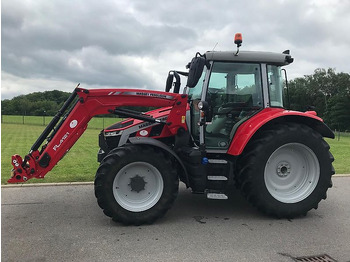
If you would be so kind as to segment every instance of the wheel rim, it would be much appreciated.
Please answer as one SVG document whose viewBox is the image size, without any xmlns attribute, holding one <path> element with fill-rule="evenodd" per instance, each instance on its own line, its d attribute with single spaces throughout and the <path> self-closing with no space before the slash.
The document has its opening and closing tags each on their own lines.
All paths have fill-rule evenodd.
<svg viewBox="0 0 350 262">
<path fill-rule="evenodd" d="M 163 191 L 163 180 L 160 171 L 149 163 L 141 162 L 134 162 L 123 167 L 116 175 L 113 184 L 113 194 L 118 204 L 126 210 L 134 212 L 141 212 L 149 209 L 155 205 L 159 200 Z"/>
<path fill-rule="evenodd" d="M 301 201 L 308 197 L 314 190 L 319 180 L 320 172 L 320 166 L 316 154 L 308 147 L 299 143 L 289 143 L 280 147 L 272 153 L 267 162 L 265 167 L 264 176 L 266 187 L 270 194 L 277 200 L 284 203 L 296 203 Z"/>
</svg>

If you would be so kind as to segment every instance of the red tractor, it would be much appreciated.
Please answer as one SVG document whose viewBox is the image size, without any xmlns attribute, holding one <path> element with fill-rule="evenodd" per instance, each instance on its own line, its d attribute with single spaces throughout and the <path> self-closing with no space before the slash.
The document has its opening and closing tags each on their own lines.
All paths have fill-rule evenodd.
<svg viewBox="0 0 350 262">
<path fill-rule="evenodd" d="M 86 129 L 89 121 L 93 116 L 110 113 L 122 116 L 124 120 L 100 131 L 98 159 L 100 165 L 97 171 L 94 184 L 97 201 L 105 214 L 122 223 L 138 225 L 153 222 L 164 215 L 172 205 L 178 193 L 179 180 L 195 193 L 202 193 L 211 199 L 227 199 L 229 192 L 238 187 L 249 202 L 266 214 L 281 218 L 291 218 L 306 214 L 311 208 L 317 208 L 319 202 L 326 197 L 327 190 L 332 185 L 331 176 L 335 173 L 332 164 L 333 158 L 323 137 L 334 138 L 334 134 L 313 111 L 299 112 L 286 110 L 284 106 L 284 82 L 281 68 L 294 61 L 288 50 L 282 53 L 258 52 L 238 52 L 241 40 L 236 38 L 237 51 L 220 52 L 211 50 L 203 55 L 197 53 L 188 66 L 189 72 L 169 71 L 165 92 L 129 89 L 102 89 L 88 90 L 77 87 L 23 159 L 18 154 L 12 157 L 13 171 L 9 183 L 24 182 L 31 178 L 43 178 L 70 149 Z M 158 108 L 143 114 L 131 109 L 130 105 Z M 180 94 L 180 75 L 188 78 L 182 94 Z"/>
</svg>

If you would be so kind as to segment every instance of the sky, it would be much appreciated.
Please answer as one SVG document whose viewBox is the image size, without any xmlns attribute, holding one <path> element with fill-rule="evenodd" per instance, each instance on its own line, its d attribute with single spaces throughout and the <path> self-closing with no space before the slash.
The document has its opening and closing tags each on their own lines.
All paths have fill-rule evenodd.
<svg viewBox="0 0 350 262">
<path fill-rule="evenodd" d="M 350 73 L 350 0 L 271 0 L 267 1 L 251 0 L 205 0 L 199 1 L 131 0 L 1 0 L 1 99 L 9 99 L 13 97 L 38 91 L 57 90 L 71 92 L 79 82 L 83 88 L 134 88 L 156 90 L 164 90 L 168 71 L 174 69 L 184 71 L 186 65 L 197 52 L 203 53 L 214 48 L 218 51 L 236 50 L 233 40 L 235 33 L 240 32 L 243 36 L 243 44 L 240 50 L 250 50 L 280 52 L 289 49 L 295 61 L 286 68 L 290 79 L 311 74 L 318 68 L 335 68 L 337 72 Z"/>
</svg>

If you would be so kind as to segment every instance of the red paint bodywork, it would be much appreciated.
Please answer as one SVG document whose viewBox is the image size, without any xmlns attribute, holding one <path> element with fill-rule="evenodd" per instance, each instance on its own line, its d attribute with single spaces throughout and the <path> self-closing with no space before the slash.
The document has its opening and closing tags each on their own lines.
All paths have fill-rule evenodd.
<svg viewBox="0 0 350 262">
<path fill-rule="evenodd" d="M 145 121 L 136 119 L 130 118 L 129 118 L 119 122 L 123 127 L 123 124 L 132 121 L 132 124 L 125 126 L 126 127 L 113 128 L 114 125 L 113 125 L 104 129 L 105 133 L 110 132 L 116 132 L 125 130 L 144 123 L 144 122 Z M 167 120 L 169 114 L 172 108 L 172 107 L 163 107 L 155 110 L 149 111 L 145 114 L 152 116 L 154 118 L 162 120 Z M 152 127 L 157 124 L 149 124 L 147 128 L 143 128 L 136 133 L 136 136 L 147 137 L 151 132 Z M 164 128 L 161 133 L 157 136 L 153 136 L 154 139 L 169 137 L 173 135 L 168 128 Z M 143 131 L 147 131 L 147 135 L 141 135 L 140 132 Z"/>
<path fill-rule="evenodd" d="M 51 141 L 44 145 L 40 151 L 38 150 L 29 153 L 26 157 L 27 160 L 24 166 L 23 159 L 18 155 L 12 156 L 12 163 L 13 167 L 12 176 L 7 182 L 10 183 L 24 182 L 33 177 L 42 178 L 49 172 L 70 149 L 85 131 L 89 122 L 93 116 L 104 114 L 108 114 L 117 107 L 126 106 L 137 106 L 170 107 L 173 109 L 168 112 L 167 123 L 164 128 L 168 134 L 175 135 L 180 127 L 188 130 L 184 118 L 186 114 L 187 102 L 187 95 L 170 93 L 157 91 L 150 91 L 131 89 L 100 89 L 90 90 L 78 88 L 77 91 L 79 101 L 70 113 Z M 46 167 L 39 165 L 39 163 L 45 155 L 51 157 Z"/>
<path fill-rule="evenodd" d="M 296 116 L 314 119 L 318 121 L 323 122 L 321 118 L 317 117 L 315 111 L 300 112 L 287 110 L 280 108 L 265 108 L 257 114 L 252 117 L 240 125 L 235 134 L 232 142 L 229 148 L 227 153 L 235 156 L 240 155 L 251 138 L 262 126 L 271 121 L 278 118 L 283 117 L 292 116 Z"/>
<path fill-rule="evenodd" d="M 42 146 L 41 150 L 36 150 L 28 154 L 24 160 L 18 155 L 12 156 L 12 163 L 13 167 L 12 176 L 7 183 L 13 183 L 24 182 L 31 178 L 42 178 L 59 162 L 85 131 L 92 117 L 98 115 L 111 113 L 116 107 L 127 106 L 145 106 L 160 107 L 160 108 L 146 113 L 154 118 L 166 121 L 161 133 L 154 138 L 162 138 L 174 136 L 177 132 L 179 128 L 187 129 L 185 118 L 186 112 L 189 108 L 187 95 L 155 91 L 149 91 L 130 89 L 102 89 L 88 90 L 79 88 L 77 91 L 79 101 L 75 106 L 52 139 Z M 254 134 L 264 125 L 275 119 L 289 117 L 299 117 L 306 121 L 314 121 L 319 123 L 323 123 L 322 119 L 316 116 L 316 112 L 312 111 L 304 112 L 291 111 L 280 108 L 265 108 L 239 126 L 235 134 L 227 153 L 236 156 L 240 155 Z M 143 125 L 144 121 L 136 119 L 127 119 L 121 122 L 133 121 L 132 124 L 123 128 L 107 129 L 104 132 L 111 132 L 126 129 L 136 125 Z M 148 136 L 153 125 L 148 125 L 136 132 L 136 136 Z M 46 166 L 40 165 L 39 162 L 45 159 L 48 155 L 50 158 Z M 148 131 L 142 133 L 139 131 Z"/>
</svg>

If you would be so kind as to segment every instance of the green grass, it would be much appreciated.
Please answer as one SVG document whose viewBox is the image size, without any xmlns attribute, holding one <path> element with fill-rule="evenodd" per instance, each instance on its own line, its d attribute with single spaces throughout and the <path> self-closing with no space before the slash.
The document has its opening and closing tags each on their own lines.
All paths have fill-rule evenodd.
<svg viewBox="0 0 350 262">
<path fill-rule="evenodd" d="M 326 139 L 331 148 L 331 150 L 330 150 L 333 155 L 335 159 L 333 163 L 333 165 L 335 168 L 336 174 L 350 174 L 350 133 L 346 134 L 342 133 L 339 138 L 337 133 L 336 139 Z"/>
<path fill-rule="evenodd" d="M 48 182 L 46 183 L 85 181 L 93 181 L 95 173 L 98 167 L 97 159 L 98 143 L 98 137 L 100 126 L 102 124 L 102 118 L 98 119 L 94 118 L 89 124 L 89 127 L 82 136 L 63 159 L 46 175 L 44 179 L 31 179 L 26 183 Z M 11 124 L 2 123 L 1 128 L 1 183 L 4 185 L 9 178 L 12 167 L 11 162 L 11 155 L 18 154 L 24 157 L 43 130 L 45 126 L 35 125 Z M 331 147 L 331 151 L 335 158 L 334 165 L 337 174 L 350 174 L 350 167 L 349 163 L 350 151 L 350 135 L 341 134 L 339 142 L 338 139 L 326 139 Z M 116 122 L 116 119 L 108 119 L 108 125 Z M 107 126 L 107 122 L 105 118 L 105 126 Z"/>
<path fill-rule="evenodd" d="M 31 179 L 26 183 L 33 183 L 44 182 L 49 183 L 62 182 L 93 181 L 95 173 L 98 167 L 97 156 L 98 148 L 98 135 L 103 123 L 102 117 L 98 119 L 92 119 L 89 124 L 89 127 L 64 158 L 46 175 L 44 179 Z M 27 154 L 33 144 L 45 128 L 45 126 L 16 124 L 1 124 L 1 183 L 5 185 L 10 176 L 10 170 L 12 169 L 11 160 L 11 156 L 14 154 L 18 154 L 23 157 Z M 105 118 L 105 125 L 107 126 L 119 120 L 114 118 L 110 119 Z"/>
</svg>

